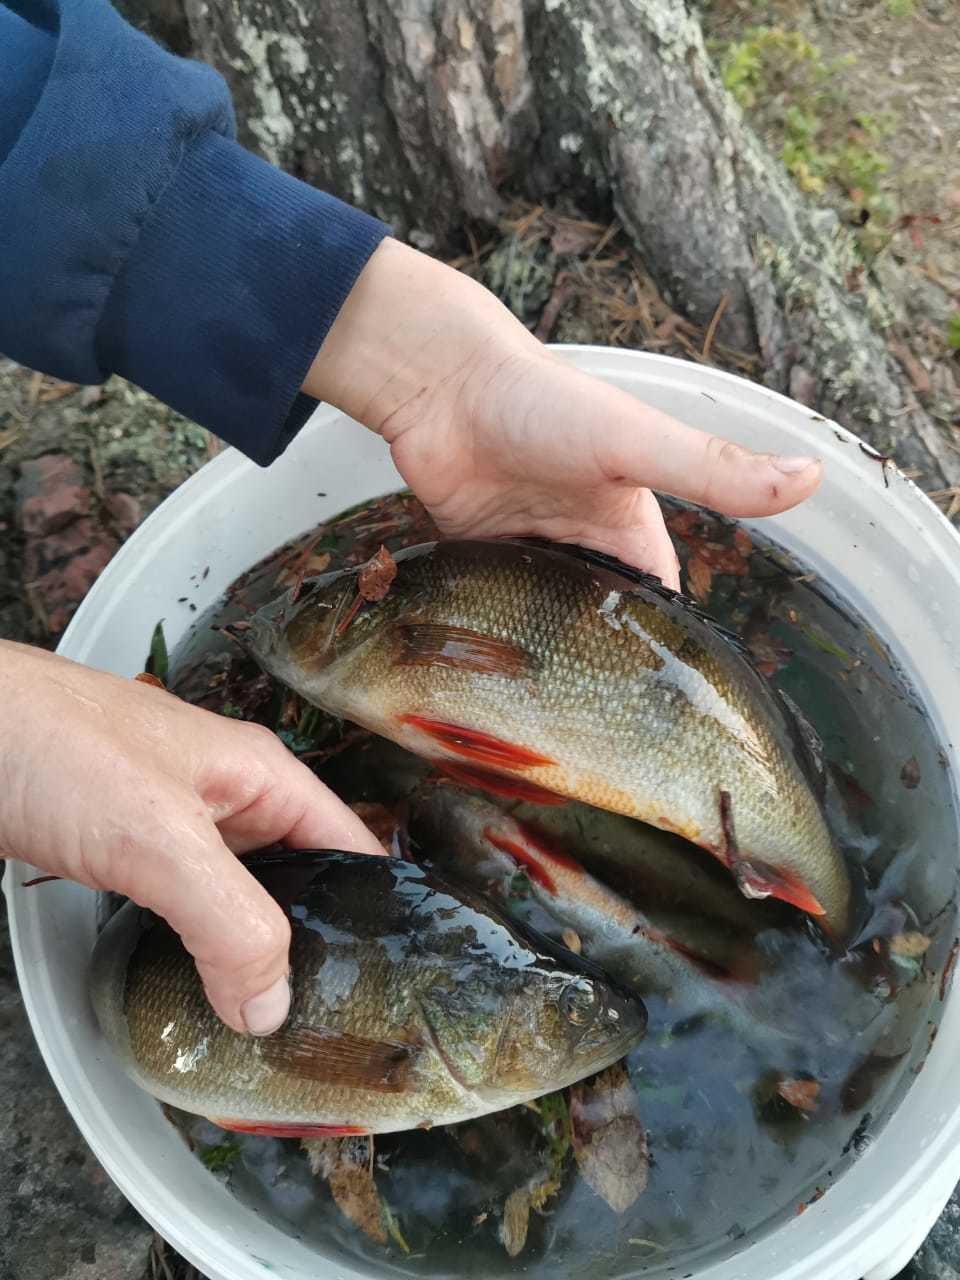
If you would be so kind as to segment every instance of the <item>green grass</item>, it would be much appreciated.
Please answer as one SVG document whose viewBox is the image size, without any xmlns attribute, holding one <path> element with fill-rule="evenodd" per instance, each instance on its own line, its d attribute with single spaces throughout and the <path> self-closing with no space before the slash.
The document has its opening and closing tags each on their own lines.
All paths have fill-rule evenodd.
<svg viewBox="0 0 960 1280">
<path fill-rule="evenodd" d="M 748 28 L 741 39 L 714 46 L 723 83 L 751 120 L 773 141 L 788 172 L 801 191 L 836 203 L 852 222 L 865 223 L 859 234 L 865 256 L 876 250 L 888 234 L 894 210 L 880 185 L 889 165 L 881 146 L 891 122 L 857 108 L 844 91 L 843 71 L 856 60 L 852 55 L 830 60 L 800 33 L 780 26 L 757 26 Z"/>
</svg>

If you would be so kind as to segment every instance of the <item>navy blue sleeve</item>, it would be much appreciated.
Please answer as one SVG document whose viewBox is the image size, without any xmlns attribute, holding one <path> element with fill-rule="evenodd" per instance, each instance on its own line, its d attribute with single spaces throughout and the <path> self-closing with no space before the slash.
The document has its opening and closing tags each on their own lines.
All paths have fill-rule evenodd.
<svg viewBox="0 0 960 1280">
<path fill-rule="evenodd" d="M 314 406 L 299 388 L 319 347 L 358 275 L 388 229 L 377 220 L 281 172 L 236 144 L 230 98 L 222 78 L 204 64 L 174 57 L 124 22 L 105 0 L 0 0 L 0 351 L 24 364 L 69 381 L 94 384 L 117 372 L 266 465 L 286 446 Z"/>
</svg>

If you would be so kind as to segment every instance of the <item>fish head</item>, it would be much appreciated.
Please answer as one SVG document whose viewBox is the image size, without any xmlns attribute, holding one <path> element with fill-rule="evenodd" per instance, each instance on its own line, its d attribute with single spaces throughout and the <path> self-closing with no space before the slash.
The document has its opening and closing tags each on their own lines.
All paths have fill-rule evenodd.
<svg viewBox="0 0 960 1280">
<path fill-rule="evenodd" d="M 355 650 L 370 634 L 379 621 L 378 610 L 366 606 L 351 616 L 358 602 L 356 574 L 352 571 L 337 571 L 305 582 L 297 598 L 289 591 L 257 611 L 242 638 L 245 647 L 267 672 L 294 689 L 303 676 L 314 677 L 328 671 L 338 659 Z"/>
<path fill-rule="evenodd" d="M 639 1042 L 646 1028 L 646 1010 L 637 996 L 617 990 L 592 966 L 565 968 L 541 956 L 521 973 L 497 975 L 497 983 L 463 981 L 443 992 L 433 991 L 421 1003 L 432 1041 L 454 1079 L 490 1104 L 509 1106 L 568 1085 L 619 1060 Z"/>
<path fill-rule="evenodd" d="M 620 991 L 597 972 L 558 972 L 545 969 L 535 982 L 528 983 L 521 996 L 514 1001 L 501 1036 L 491 1082 L 494 1089 L 519 1093 L 546 1084 L 552 1089 L 563 1087 L 616 1062 L 638 1043 L 646 1029 L 646 1011 L 638 996 Z"/>
</svg>

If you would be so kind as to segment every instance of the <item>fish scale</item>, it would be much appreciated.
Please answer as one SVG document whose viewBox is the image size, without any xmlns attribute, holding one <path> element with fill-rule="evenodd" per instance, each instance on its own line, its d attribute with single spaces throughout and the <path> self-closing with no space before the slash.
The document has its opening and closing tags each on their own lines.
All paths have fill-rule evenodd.
<svg viewBox="0 0 960 1280">
<path fill-rule="evenodd" d="M 263 667 L 312 703 L 459 772 L 478 768 L 483 775 L 515 779 L 526 789 L 579 800 L 681 834 L 728 864 L 747 896 L 777 896 L 820 917 L 827 930 L 842 935 L 848 927 L 850 888 L 846 867 L 827 827 L 792 714 L 769 683 L 749 664 L 742 648 L 692 604 L 655 581 L 578 550 L 503 540 L 443 542 L 397 553 L 397 576 L 382 601 L 364 604 L 347 625 L 341 625 L 356 601 L 358 570 L 324 575 L 308 586 L 294 606 L 285 596 L 256 615 L 247 640 Z"/>
</svg>

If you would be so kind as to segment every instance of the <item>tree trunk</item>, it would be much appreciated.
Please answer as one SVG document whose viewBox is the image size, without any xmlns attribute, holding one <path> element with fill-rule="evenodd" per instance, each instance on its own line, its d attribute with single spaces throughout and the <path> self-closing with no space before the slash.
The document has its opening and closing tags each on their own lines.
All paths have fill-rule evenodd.
<svg viewBox="0 0 960 1280">
<path fill-rule="evenodd" d="M 181 0 L 194 52 L 224 72 L 235 97 L 243 141 L 283 168 L 381 216 L 418 247 L 443 252 L 467 223 L 495 224 L 503 211 L 505 190 L 545 202 L 563 195 L 590 209 L 611 202 L 670 304 L 693 320 L 704 324 L 727 298 L 718 334 L 729 346 L 759 353 L 766 382 L 845 424 L 904 466 L 918 469 L 925 489 L 960 483 L 960 458 L 918 402 L 884 335 L 907 324 L 898 303 L 861 273 L 858 293 L 846 287 L 859 263 L 852 236 L 833 213 L 810 205 L 752 133 L 711 67 L 698 20 L 679 0 L 237 0 Z"/>
</svg>

